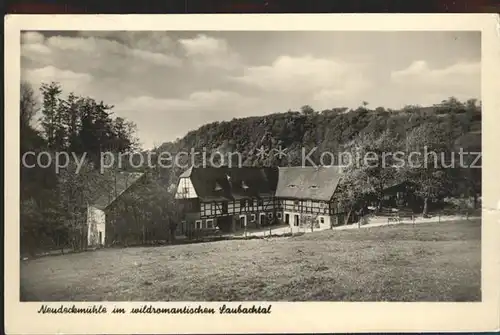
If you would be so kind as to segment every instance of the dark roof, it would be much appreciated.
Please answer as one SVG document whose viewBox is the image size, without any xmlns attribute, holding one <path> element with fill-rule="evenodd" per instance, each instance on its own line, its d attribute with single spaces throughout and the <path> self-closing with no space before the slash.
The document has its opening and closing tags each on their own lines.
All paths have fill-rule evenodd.
<svg viewBox="0 0 500 335">
<path fill-rule="evenodd" d="M 340 181 L 342 173 L 341 168 L 336 166 L 328 167 L 311 167 L 279 167 L 279 173 L 278 184 L 276 192 L 276 197 L 329 201 L 332 197 Z"/>
<path fill-rule="evenodd" d="M 218 168 L 212 167 L 193 167 L 181 174 L 181 178 L 189 177 L 199 198 L 205 200 L 210 200 L 225 199 L 230 200 L 251 197 L 262 197 L 273 196 L 276 189 L 278 174 L 277 168 L 242 167 L 238 168 L 222 167 Z"/>
<path fill-rule="evenodd" d="M 102 210 L 106 209 L 109 206 L 115 201 L 127 190 L 139 180 L 139 179 L 145 175 L 142 173 L 121 172 L 108 176 L 107 181 L 108 187 L 103 186 L 103 189 L 107 189 L 98 196 L 96 200 L 92 202 L 92 206 Z"/>
</svg>

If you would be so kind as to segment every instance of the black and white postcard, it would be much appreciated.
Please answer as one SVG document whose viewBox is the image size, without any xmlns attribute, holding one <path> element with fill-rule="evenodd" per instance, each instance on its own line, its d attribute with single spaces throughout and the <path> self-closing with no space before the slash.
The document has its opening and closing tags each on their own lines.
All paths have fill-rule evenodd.
<svg viewBox="0 0 500 335">
<path fill-rule="evenodd" d="M 491 15 L 328 15 L 8 16 L 5 20 L 5 159 L 5 301 L 6 328 L 9 333 L 123 334 L 140 333 L 208 333 L 420 331 L 482 331 L 499 329 L 500 184 L 497 178 L 500 108 L 498 96 L 499 60 L 498 19 Z"/>
</svg>

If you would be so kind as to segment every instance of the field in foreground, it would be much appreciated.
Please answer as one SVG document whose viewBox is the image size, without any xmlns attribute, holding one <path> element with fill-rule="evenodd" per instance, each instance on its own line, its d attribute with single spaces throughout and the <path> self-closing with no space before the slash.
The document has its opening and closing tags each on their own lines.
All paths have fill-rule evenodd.
<svg viewBox="0 0 500 335">
<path fill-rule="evenodd" d="M 45 257 L 21 263 L 21 301 L 226 301 L 231 300 L 308 301 L 481 301 L 481 225 L 480 220 L 432 224 L 388 226 L 356 230 L 315 232 L 296 237 L 265 240 L 227 241 L 186 245 L 103 250 L 78 254 Z"/>
</svg>

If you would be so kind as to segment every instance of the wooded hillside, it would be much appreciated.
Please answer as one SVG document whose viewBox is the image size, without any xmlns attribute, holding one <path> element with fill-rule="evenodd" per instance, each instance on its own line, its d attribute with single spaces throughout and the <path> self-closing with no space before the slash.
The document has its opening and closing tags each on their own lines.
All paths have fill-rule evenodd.
<svg viewBox="0 0 500 335">
<path fill-rule="evenodd" d="M 365 101 L 356 110 L 341 107 L 318 111 L 307 105 L 296 111 L 280 112 L 264 116 L 243 118 L 211 123 L 189 132 L 181 139 L 164 143 L 153 151 L 157 153 L 166 151 L 174 155 L 180 151 L 235 152 L 241 153 L 243 166 L 296 166 L 302 163 L 302 150 L 309 152 L 315 148 L 315 152 L 310 157 L 315 164 L 320 164 L 320 153 L 327 151 L 332 153 L 353 152 L 421 151 L 424 146 L 449 156 L 461 148 L 465 151 L 481 151 L 481 103 L 474 99 L 462 102 L 452 97 L 431 106 L 407 106 L 399 111 L 380 107 L 372 108 Z M 102 192 L 109 192 L 115 167 L 103 174 L 99 173 L 99 157 L 102 152 L 133 153 L 138 149 L 134 123 L 112 115 L 113 107 L 88 97 L 80 97 L 73 93 L 63 97 L 63 89 L 57 82 L 40 86 L 40 93 L 26 84 L 21 85 L 21 159 L 27 151 L 70 152 L 79 157 L 86 155 L 86 161 L 80 173 L 75 173 L 75 164 L 70 164 L 57 174 L 53 168 L 21 168 L 21 244 L 29 249 L 43 248 L 43 244 L 59 246 L 70 245 L 74 248 L 84 247 L 83 238 L 86 205 Z M 361 194 L 374 193 L 400 179 L 413 180 L 419 187 L 417 193 L 426 199 L 467 196 L 477 199 L 480 195 L 481 169 L 445 168 L 422 169 L 408 168 L 374 168 L 363 165 L 350 171 L 353 178 L 347 179 L 341 187 L 345 190 L 344 199 L 351 206 L 357 206 Z M 139 170 L 148 174 L 148 183 L 130 196 L 136 200 L 138 193 L 145 201 L 129 201 L 141 213 L 136 217 L 142 222 L 175 221 L 175 204 L 169 191 L 184 169 L 180 167 L 165 169 L 147 167 L 131 168 L 125 161 L 121 170 Z M 281 148 L 287 155 L 258 155 L 259 148 L 265 148 L 268 153 Z M 186 164 L 191 159 L 183 156 L 179 163 Z M 198 156 L 194 163 L 200 164 L 202 158 Z M 35 119 L 38 111 L 42 119 Z M 149 203 L 146 207 L 139 204 Z"/>
</svg>

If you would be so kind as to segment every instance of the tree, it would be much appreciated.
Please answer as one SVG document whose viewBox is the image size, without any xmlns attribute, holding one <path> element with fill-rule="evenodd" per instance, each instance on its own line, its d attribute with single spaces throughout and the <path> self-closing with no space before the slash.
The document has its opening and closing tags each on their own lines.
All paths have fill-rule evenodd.
<svg viewBox="0 0 500 335">
<path fill-rule="evenodd" d="M 59 83 L 53 82 L 49 84 L 42 84 L 41 90 L 43 98 L 42 113 L 42 125 L 44 134 L 50 149 L 59 151 L 68 150 L 80 154 L 87 153 L 94 161 L 95 167 L 99 168 L 101 153 L 109 151 L 116 153 L 121 152 L 127 152 L 138 149 L 138 141 L 135 135 L 137 129 L 134 123 L 119 117 L 113 119 L 112 110 L 114 106 L 102 102 L 96 102 L 93 98 L 87 97 L 83 98 L 71 92 L 66 98 L 62 97 L 63 88 Z"/>
<path fill-rule="evenodd" d="M 464 104 L 461 102 L 455 97 L 452 96 L 447 99 L 442 101 L 441 104 L 443 106 L 451 108 L 456 110 L 462 108 L 463 108 Z"/>
<path fill-rule="evenodd" d="M 405 105 L 402 110 L 404 112 L 415 112 L 420 110 L 421 108 L 422 110 L 422 106 L 417 104 L 413 104 L 409 105 Z"/>
<path fill-rule="evenodd" d="M 348 224 L 350 220 L 352 213 L 363 206 L 364 206 L 365 197 L 369 194 L 367 186 L 364 177 L 360 171 L 347 167 L 343 172 L 343 178 L 338 186 L 337 193 L 338 194 L 337 198 L 341 207 L 347 213 L 344 224 Z"/>
<path fill-rule="evenodd" d="M 21 82 L 20 99 L 20 123 L 21 127 L 26 127 L 30 125 L 34 119 L 38 109 L 38 102 L 34 91 L 32 87 L 29 83 L 25 82 Z"/>
<path fill-rule="evenodd" d="M 128 121 L 121 117 L 117 117 L 114 121 L 112 128 L 112 132 L 114 136 L 112 139 L 112 144 L 110 145 L 114 151 L 119 152 L 129 152 L 133 150 L 138 149 L 138 140 L 135 136 L 137 129 L 135 123 Z"/>
<path fill-rule="evenodd" d="M 82 143 L 80 142 L 79 133 L 81 131 L 82 125 L 81 118 L 82 120 L 82 111 L 81 107 L 82 103 L 82 99 L 76 95 L 72 91 L 68 96 L 65 102 L 65 109 L 66 110 L 62 111 L 63 115 L 63 122 L 67 131 L 66 137 L 68 142 L 67 146 L 70 151 L 75 152 L 81 154 L 83 153 Z"/>
<path fill-rule="evenodd" d="M 372 133 L 360 135 L 346 145 L 345 147 L 350 158 L 346 171 L 356 178 L 354 185 L 360 187 L 362 193 L 373 193 L 376 197 L 378 201 L 377 209 L 380 210 L 382 206 L 382 201 L 385 189 L 392 186 L 397 177 L 398 172 L 396 165 L 394 154 L 401 145 L 397 135 L 387 129 L 379 136 Z"/>
<path fill-rule="evenodd" d="M 481 133 L 469 133 L 460 137 L 455 141 L 454 146 L 455 152 L 463 151 L 463 165 L 458 167 L 455 182 L 458 187 L 458 191 L 461 197 L 464 194 L 473 199 L 473 206 L 476 210 L 478 206 L 478 199 L 481 194 L 481 182 L 482 170 L 481 166 L 482 162 L 480 157 L 477 156 L 482 152 L 481 137 Z"/>
<path fill-rule="evenodd" d="M 479 106 L 478 103 L 478 99 L 474 98 L 470 98 L 472 99 L 468 99 L 465 104 L 467 110 L 477 111 L 475 110 L 477 110 Z"/>
<path fill-rule="evenodd" d="M 310 115 L 314 113 L 315 112 L 313 108 L 309 105 L 305 105 L 301 107 L 301 112 L 305 115 Z"/>
<path fill-rule="evenodd" d="M 408 135 L 406 142 L 406 155 L 409 159 L 402 170 L 406 178 L 417 185 L 416 194 L 424 199 L 424 203 L 422 213 L 425 217 L 428 213 L 428 206 L 429 200 L 435 200 L 446 194 L 449 190 L 450 184 L 450 174 L 451 170 L 447 170 L 449 159 L 448 137 L 438 125 L 434 124 L 425 124 L 413 129 Z"/>
<path fill-rule="evenodd" d="M 59 115 L 60 111 L 59 106 L 62 89 L 59 83 L 52 82 L 49 84 L 43 83 L 40 89 L 43 97 L 42 112 L 42 117 L 41 122 L 49 148 L 57 150 L 61 148 L 61 143 L 56 142 L 59 140 L 55 137 L 60 133 L 62 125 Z"/>
</svg>

